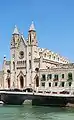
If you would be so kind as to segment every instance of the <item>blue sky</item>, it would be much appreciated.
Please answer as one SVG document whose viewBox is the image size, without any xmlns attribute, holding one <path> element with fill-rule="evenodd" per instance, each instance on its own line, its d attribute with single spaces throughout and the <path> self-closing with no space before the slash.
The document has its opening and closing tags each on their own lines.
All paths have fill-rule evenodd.
<svg viewBox="0 0 74 120">
<path fill-rule="evenodd" d="M 3 60 L 3 56 L 6 55 L 7 59 L 10 59 L 10 44 L 12 36 L 12 34 L 15 24 L 16 24 L 19 30 L 24 34 L 25 38 L 27 38 L 28 32 L 29 27 L 33 19 L 33 21 L 34 21 L 37 33 L 37 37 L 39 42 L 39 46 L 45 48 L 47 48 L 55 52 L 59 53 L 63 56 L 67 57 L 68 58 L 72 61 L 74 61 L 74 0 L 0 0 L 0 65 L 2 64 Z"/>
</svg>

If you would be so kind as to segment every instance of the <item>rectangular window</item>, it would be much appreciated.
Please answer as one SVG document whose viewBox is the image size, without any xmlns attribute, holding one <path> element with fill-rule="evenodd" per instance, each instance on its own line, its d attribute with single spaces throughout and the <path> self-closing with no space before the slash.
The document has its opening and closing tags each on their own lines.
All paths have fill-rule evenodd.
<svg viewBox="0 0 74 120">
<path fill-rule="evenodd" d="M 46 79 L 46 75 L 44 74 L 42 74 L 42 81 L 45 81 Z"/>
<path fill-rule="evenodd" d="M 72 73 L 68 73 L 68 80 L 72 80 L 73 78 L 72 77 Z"/>
<path fill-rule="evenodd" d="M 55 82 L 55 86 L 57 86 L 57 82 Z"/>
<path fill-rule="evenodd" d="M 31 60 L 29 60 L 29 69 L 31 69 Z"/>
<path fill-rule="evenodd" d="M 53 79 L 52 78 L 52 74 L 48 74 L 47 76 L 47 80 Z"/>
<path fill-rule="evenodd" d="M 51 83 L 49 83 L 49 87 L 51 87 Z"/>
<path fill-rule="evenodd" d="M 58 80 L 58 75 L 56 73 L 54 76 L 54 80 Z"/>
<path fill-rule="evenodd" d="M 62 78 L 64 78 L 64 74 L 62 74 Z"/>
<path fill-rule="evenodd" d="M 61 86 L 64 87 L 64 82 L 61 82 Z"/>
<path fill-rule="evenodd" d="M 73 83 L 69 82 L 69 86 L 71 86 L 71 84 Z"/>
<path fill-rule="evenodd" d="M 45 82 L 44 83 L 43 81 L 42 86 L 45 87 Z"/>
</svg>

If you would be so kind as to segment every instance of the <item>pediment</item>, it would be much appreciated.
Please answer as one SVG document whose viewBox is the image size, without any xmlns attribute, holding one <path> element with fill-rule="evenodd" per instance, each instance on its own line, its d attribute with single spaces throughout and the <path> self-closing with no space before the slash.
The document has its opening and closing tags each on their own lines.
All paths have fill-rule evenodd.
<svg viewBox="0 0 74 120">
<path fill-rule="evenodd" d="M 25 40 L 21 37 L 19 42 L 18 47 L 26 47 L 27 46 L 26 41 L 27 40 Z"/>
<path fill-rule="evenodd" d="M 22 75 L 23 76 L 25 76 L 23 72 L 21 70 L 17 76 L 18 77 Z"/>
</svg>

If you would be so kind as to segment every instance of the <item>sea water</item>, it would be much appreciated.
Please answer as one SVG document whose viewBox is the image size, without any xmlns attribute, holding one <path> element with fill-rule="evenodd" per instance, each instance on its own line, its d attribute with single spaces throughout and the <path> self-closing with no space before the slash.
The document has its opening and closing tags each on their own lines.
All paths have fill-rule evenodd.
<svg viewBox="0 0 74 120">
<path fill-rule="evenodd" d="M 74 108 L 69 108 L 67 107 L 68 108 L 61 107 L 63 108 L 59 107 L 48 107 L 38 106 L 26 105 L 14 106 L 8 105 L 4 105 L 6 106 L 0 106 L 0 120 L 74 120 Z"/>
</svg>

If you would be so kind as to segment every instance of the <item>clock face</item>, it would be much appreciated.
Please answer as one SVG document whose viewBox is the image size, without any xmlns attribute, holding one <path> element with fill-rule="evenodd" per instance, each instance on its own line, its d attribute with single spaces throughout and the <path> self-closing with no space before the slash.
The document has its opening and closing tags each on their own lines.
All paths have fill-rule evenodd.
<svg viewBox="0 0 74 120">
<path fill-rule="evenodd" d="M 20 59 L 24 58 L 24 52 L 22 51 L 19 52 L 19 57 Z"/>
</svg>

